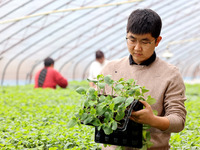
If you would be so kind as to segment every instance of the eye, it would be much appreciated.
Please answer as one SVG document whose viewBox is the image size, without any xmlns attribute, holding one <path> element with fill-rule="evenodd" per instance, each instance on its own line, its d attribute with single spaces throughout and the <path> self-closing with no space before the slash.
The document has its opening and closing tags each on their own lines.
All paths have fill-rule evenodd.
<svg viewBox="0 0 200 150">
<path fill-rule="evenodd" d="M 130 42 L 134 43 L 138 40 L 134 39 L 130 39 L 129 38 Z"/>
<path fill-rule="evenodd" d="M 147 41 L 141 41 L 142 44 L 149 44 L 151 42 Z"/>
</svg>

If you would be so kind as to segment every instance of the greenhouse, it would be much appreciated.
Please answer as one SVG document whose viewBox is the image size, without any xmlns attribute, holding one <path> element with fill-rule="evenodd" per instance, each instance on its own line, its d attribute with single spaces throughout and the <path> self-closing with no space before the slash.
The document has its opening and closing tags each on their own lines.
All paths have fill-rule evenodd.
<svg viewBox="0 0 200 150">
<path fill-rule="evenodd" d="M 156 56 L 162 60 L 176 67 L 180 73 L 180 78 L 183 79 L 183 85 L 179 80 L 179 76 L 174 79 L 174 87 L 173 83 L 165 88 L 167 92 L 172 85 L 175 90 L 181 86 L 185 89 L 184 93 L 180 93 L 183 99 L 185 93 L 187 101 L 183 102 L 186 118 L 184 129 L 177 132 L 172 132 L 169 144 L 173 150 L 200 149 L 199 109 L 200 99 L 199 91 L 200 89 L 200 52 L 199 48 L 200 44 L 200 0 L 162 0 L 103 0 L 99 1 L 91 0 L 45 0 L 41 1 L 37 0 L 25 0 L 21 1 L 13 0 L 0 0 L 0 80 L 1 84 L 0 95 L 0 149 L 5 150 L 63 150 L 67 149 L 90 150 L 98 150 L 102 149 L 102 142 L 97 142 L 96 135 L 97 130 L 93 126 L 81 124 L 87 124 L 89 119 L 85 116 L 80 115 L 84 110 L 80 110 L 83 106 L 90 109 L 94 107 L 83 100 L 82 96 L 87 96 L 93 92 L 106 101 L 107 97 L 103 97 L 99 93 L 105 90 L 106 86 L 111 85 L 112 91 L 116 92 L 119 98 L 120 93 L 125 96 L 123 89 L 129 91 L 127 95 L 131 93 L 131 89 L 130 84 L 135 87 L 132 92 L 132 98 L 134 93 L 137 93 L 133 99 L 145 100 L 149 105 L 153 105 L 154 97 L 148 96 L 147 100 L 144 93 L 154 86 L 149 86 L 150 82 L 154 83 L 153 78 L 146 81 L 147 88 L 137 85 L 132 84 L 136 81 L 120 79 L 118 82 L 113 80 L 108 76 L 98 76 L 98 81 L 94 81 L 95 86 L 95 91 L 91 90 L 89 77 L 91 64 L 95 61 L 95 54 L 97 50 L 101 50 L 104 54 L 105 59 L 111 62 L 115 62 L 130 55 L 128 47 L 127 28 L 127 21 L 129 16 L 134 10 L 147 8 L 156 12 L 162 18 L 162 29 L 160 35 L 162 38 L 158 46 L 155 46 Z M 34 83 L 36 74 L 44 65 L 44 59 L 48 57 L 52 58 L 55 62 L 53 67 L 67 80 L 66 89 L 57 86 L 56 90 L 39 88 L 34 90 Z M 143 150 L 150 146 L 148 136 L 149 136 L 143 125 L 142 139 L 143 145 Z M 166 82 L 155 79 L 155 84 L 161 87 L 153 87 L 156 89 L 162 88 Z M 77 111 L 83 120 L 78 126 L 73 121 L 77 119 Z M 98 104 L 91 103 L 95 106 L 93 110 L 86 115 L 98 112 Z M 111 119 L 110 128 L 114 129 L 118 122 Z M 116 98 L 117 102 L 113 102 L 112 110 L 122 101 Z M 111 130 L 106 130 L 101 121 L 101 128 L 106 132 L 110 134 Z M 80 93 L 80 88 L 89 89 L 89 93 L 82 91 Z M 123 149 L 122 145 L 118 144 L 117 150 Z M 165 75 L 172 76 L 177 72 L 172 72 Z M 118 110 L 113 113 L 120 118 Z M 124 74 L 119 68 L 119 72 L 115 71 L 115 73 Z M 165 94 L 163 99 L 169 95 L 163 92 Z M 152 93 L 160 94 L 152 90 Z M 168 69 L 162 68 L 164 72 Z M 131 100 L 126 97 L 126 101 Z M 94 120 L 90 121 L 94 125 Z M 171 107 L 167 105 L 162 107 Z M 102 115 L 106 112 L 99 113 Z"/>
<path fill-rule="evenodd" d="M 94 52 L 99 49 L 105 53 L 105 57 L 109 60 L 113 60 L 128 55 L 128 52 L 125 39 L 126 33 L 126 20 L 134 8 L 150 8 L 154 10 L 161 16 L 163 23 L 162 32 L 161 34 L 163 38 L 156 50 L 158 56 L 167 61 L 177 66 L 180 70 L 185 80 L 198 80 L 200 75 L 199 45 L 200 38 L 199 35 L 199 9 L 200 5 L 198 0 L 184 1 L 179 0 L 175 2 L 170 0 L 168 1 L 150 0 L 124 1 L 120 0 L 104 1 L 91 1 L 87 0 L 71 1 L 30 1 L 1 1 L 0 6 L 1 15 L 0 28 L 0 60 L 1 66 L 0 71 L 1 85 L 32 83 L 34 74 L 43 64 L 43 59 L 48 56 L 54 58 L 56 62 L 55 67 L 67 78 L 71 80 L 82 80 L 87 78 L 88 67 L 94 59 Z"/>
</svg>

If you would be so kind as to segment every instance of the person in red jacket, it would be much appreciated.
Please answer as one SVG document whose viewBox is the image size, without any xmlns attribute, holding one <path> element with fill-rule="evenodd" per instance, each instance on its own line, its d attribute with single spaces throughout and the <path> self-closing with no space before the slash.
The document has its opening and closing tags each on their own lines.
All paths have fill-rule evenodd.
<svg viewBox="0 0 200 150">
<path fill-rule="evenodd" d="M 48 57 L 44 60 L 44 68 L 38 71 L 35 76 L 35 84 L 34 88 L 49 88 L 56 89 L 56 87 L 57 85 L 61 87 L 62 88 L 66 88 L 68 86 L 68 82 L 67 79 L 64 78 L 59 72 L 54 69 L 54 60 L 52 58 Z"/>
</svg>

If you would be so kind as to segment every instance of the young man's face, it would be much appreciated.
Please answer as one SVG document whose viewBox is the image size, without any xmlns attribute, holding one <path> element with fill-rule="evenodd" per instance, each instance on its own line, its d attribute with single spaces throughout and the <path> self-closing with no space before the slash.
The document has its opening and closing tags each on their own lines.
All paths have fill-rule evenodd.
<svg viewBox="0 0 200 150">
<path fill-rule="evenodd" d="M 152 37 L 150 33 L 146 34 L 139 35 L 137 34 L 133 34 L 129 32 L 127 35 L 127 43 L 128 49 L 132 57 L 135 62 L 135 63 L 140 64 L 145 61 L 153 55 L 155 47 L 157 47 L 162 38 L 160 35 L 156 40 L 154 37 Z"/>
</svg>

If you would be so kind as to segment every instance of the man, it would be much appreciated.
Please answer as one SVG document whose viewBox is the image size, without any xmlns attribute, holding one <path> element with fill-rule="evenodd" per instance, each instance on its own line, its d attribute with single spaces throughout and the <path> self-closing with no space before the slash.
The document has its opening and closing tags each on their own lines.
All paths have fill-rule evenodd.
<svg viewBox="0 0 200 150">
<path fill-rule="evenodd" d="M 96 60 L 91 64 L 89 70 L 89 74 L 88 79 L 93 80 L 95 80 L 97 76 L 98 75 L 99 75 L 102 69 L 107 63 L 108 61 L 105 59 L 104 54 L 101 50 L 97 50 L 95 54 L 95 56 Z M 95 87 L 94 83 L 92 82 L 89 83 L 91 87 Z"/>
<path fill-rule="evenodd" d="M 54 69 L 54 61 L 53 59 L 48 57 L 44 61 L 44 68 L 36 73 L 35 78 L 35 88 L 49 88 L 56 89 L 56 85 L 60 86 L 62 88 L 66 88 L 68 86 L 68 82 L 67 79 L 64 78 L 59 72 Z"/>
<path fill-rule="evenodd" d="M 113 80 L 118 80 L 123 77 L 126 80 L 133 78 L 139 86 L 145 86 L 149 91 L 145 96 L 151 95 L 152 97 L 156 99 L 156 103 L 151 106 L 145 101 L 139 101 L 144 104 L 145 109 L 135 112 L 133 111 L 130 119 L 136 122 L 143 124 L 147 124 L 151 126 L 150 130 L 151 136 L 151 142 L 153 142 L 153 146 L 149 149 L 154 150 L 167 150 L 170 148 L 169 141 L 171 132 L 180 132 L 184 127 L 186 115 L 186 110 L 184 104 L 185 99 L 186 101 L 185 92 L 185 88 L 184 83 L 180 74 L 176 67 L 165 62 L 156 56 L 155 49 L 158 45 L 162 38 L 160 34 L 162 23 L 160 16 L 155 12 L 150 9 L 137 9 L 131 13 L 128 19 L 127 28 L 127 36 L 126 34 L 127 45 L 130 55 L 121 59 L 110 62 L 102 71 L 102 75 L 112 75 Z M 103 148 L 104 149 L 108 149 L 110 150 L 115 149 L 115 146 Z M 156 115 L 152 114 L 154 109 L 159 113 Z M 127 147 L 126 150 L 131 149 Z M 110 92 L 108 89 L 106 92 Z"/>
</svg>

